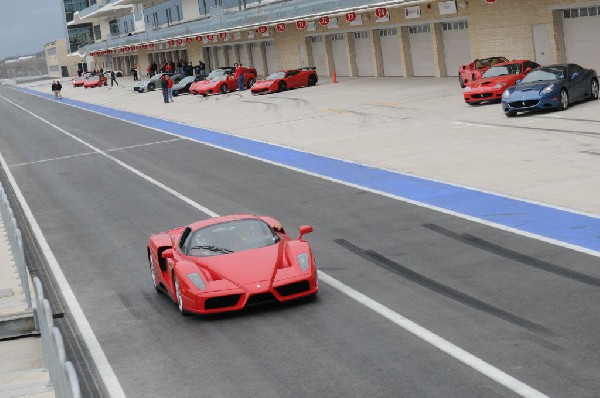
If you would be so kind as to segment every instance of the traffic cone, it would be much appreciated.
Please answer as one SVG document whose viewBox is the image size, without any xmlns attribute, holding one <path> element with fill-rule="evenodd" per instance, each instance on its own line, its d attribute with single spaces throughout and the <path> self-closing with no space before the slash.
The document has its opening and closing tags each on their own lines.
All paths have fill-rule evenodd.
<svg viewBox="0 0 600 398">
<path fill-rule="evenodd" d="M 332 83 L 337 83 L 337 78 L 336 74 L 335 69 L 333 69 L 332 74 Z"/>
</svg>

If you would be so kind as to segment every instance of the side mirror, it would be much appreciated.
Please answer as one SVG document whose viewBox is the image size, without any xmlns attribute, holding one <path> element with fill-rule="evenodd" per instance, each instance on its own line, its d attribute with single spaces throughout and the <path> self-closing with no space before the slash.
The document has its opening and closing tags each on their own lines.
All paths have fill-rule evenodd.
<svg viewBox="0 0 600 398">
<path fill-rule="evenodd" d="M 526 68 L 525 73 L 526 74 L 527 74 L 533 70 L 531 67 L 527 67 L 529 68 Z"/>
<path fill-rule="evenodd" d="M 516 80 L 515 85 L 517 85 L 521 84 L 522 81 L 520 80 Z"/>
<path fill-rule="evenodd" d="M 576 79 L 579 75 L 579 74 L 580 73 L 576 72 L 572 74 L 570 80 L 572 80 Z"/>
<path fill-rule="evenodd" d="M 298 240 L 300 240 L 303 236 L 304 235 L 314 231 L 313 227 L 308 225 L 303 225 L 299 227 L 299 233 L 297 239 Z"/>
<path fill-rule="evenodd" d="M 173 250 L 174 249 L 167 249 L 163 251 L 161 257 L 164 259 L 172 258 L 174 257 Z"/>
</svg>

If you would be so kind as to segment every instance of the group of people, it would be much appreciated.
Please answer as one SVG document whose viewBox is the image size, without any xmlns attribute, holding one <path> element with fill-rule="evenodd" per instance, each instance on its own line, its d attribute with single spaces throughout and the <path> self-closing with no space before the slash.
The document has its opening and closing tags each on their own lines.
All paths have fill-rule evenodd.
<svg viewBox="0 0 600 398">
<path fill-rule="evenodd" d="M 52 91 L 56 100 L 62 99 L 62 92 L 61 94 L 62 87 L 61 83 L 57 80 L 52 82 Z"/>
<path fill-rule="evenodd" d="M 158 73 L 179 73 L 184 77 L 189 76 L 193 76 L 195 72 L 195 74 L 205 74 L 205 64 L 200 60 L 198 66 L 194 67 L 191 62 L 186 63 L 182 58 L 176 64 L 172 61 L 168 61 L 163 64 L 160 68 L 156 62 L 153 62 L 147 66 L 146 70 L 147 72 L 147 76 L 150 78 Z"/>
<path fill-rule="evenodd" d="M 174 83 L 170 76 L 165 74 L 166 75 L 162 75 L 161 80 L 161 87 L 163 95 L 164 103 L 167 103 L 174 102 L 173 97 L 172 90 Z"/>
</svg>

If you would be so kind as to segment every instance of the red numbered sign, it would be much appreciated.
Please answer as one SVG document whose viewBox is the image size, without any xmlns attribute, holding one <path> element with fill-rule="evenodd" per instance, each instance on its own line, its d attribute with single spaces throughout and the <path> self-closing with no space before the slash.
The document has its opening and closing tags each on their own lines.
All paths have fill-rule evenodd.
<svg viewBox="0 0 600 398">
<path fill-rule="evenodd" d="M 376 17 L 379 18 L 384 18 L 387 16 L 388 12 L 387 8 L 377 8 L 375 11 Z"/>
<path fill-rule="evenodd" d="M 296 27 L 299 29 L 305 29 L 306 27 L 306 21 L 302 20 L 303 21 L 296 21 Z"/>
<path fill-rule="evenodd" d="M 486 2 L 492 4 L 490 3 L 494 3 L 497 1 L 495 0 L 485 0 Z"/>
<path fill-rule="evenodd" d="M 329 17 L 326 16 L 324 17 L 319 18 L 319 22 L 322 26 L 326 26 L 328 25 L 330 20 L 329 21 Z"/>
<path fill-rule="evenodd" d="M 227 38 L 227 34 L 226 32 L 223 32 L 219 33 L 219 38 L 224 40 L 225 39 Z"/>
<path fill-rule="evenodd" d="M 154 48 L 155 45 L 153 44 L 155 43 L 151 43 L 147 46 L 150 48 Z"/>
<path fill-rule="evenodd" d="M 276 25 L 276 29 L 280 32 L 281 32 L 285 31 L 286 27 L 285 23 L 279 23 Z"/>
<path fill-rule="evenodd" d="M 187 38 L 185 39 L 186 43 L 187 43 L 189 44 L 193 42 L 193 39 L 191 38 Z"/>
<path fill-rule="evenodd" d="M 195 40 L 198 42 L 202 42 L 203 38 L 202 36 L 196 36 Z"/>
<path fill-rule="evenodd" d="M 168 41 L 168 44 L 171 46 L 175 44 L 175 41 L 171 39 L 171 40 Z"/>
<path fill-rule="evenodd" d="M 356 13 L 354 12 L 350 12 L 345 15 L 345 20 L 350 23 L 356 20 Z"/>
<path fill-rule="evenodd" d="M 181 45 L 183 43 L 183 39 L 177 39 L 176 41 L 178 45 Z"/>
<path fill-rule="evenodd" d="M 261 26 L 258 28 L 258 32 L 262 34 L 266 33 L 268 29 L 267 28 L 266 26 Z"/>
<path fill-rule="evenodd" d="M 210 34 L 206 36 L 207 38 L 207 40 L 212 41 L 214 39 L 214 35 L 212 34 Z"/>
</svg>

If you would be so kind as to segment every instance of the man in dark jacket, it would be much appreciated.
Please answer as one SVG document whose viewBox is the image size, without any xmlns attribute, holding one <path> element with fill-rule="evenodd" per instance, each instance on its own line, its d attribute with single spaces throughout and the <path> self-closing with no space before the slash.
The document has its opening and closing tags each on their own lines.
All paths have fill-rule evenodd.
<svg viewBox="0 0 600 398">
<path fill-rule="evenodd" d="M 111 71 L 110 75 L 111 81 L 111 88 L 113 85 L 113 83 L 117 85 L 117 86 L 119 85 L 116 79 L 116 76 L 114 71 Z"/>
<path fill-rule="evenodd" d="M 164 103 L 169 103 L 168 92 L 168 85 L 167 76 L 165 75 L 164 74 L 161 78 L 161 87 L 163 95 L 164 101 Z"/>
</svg>

